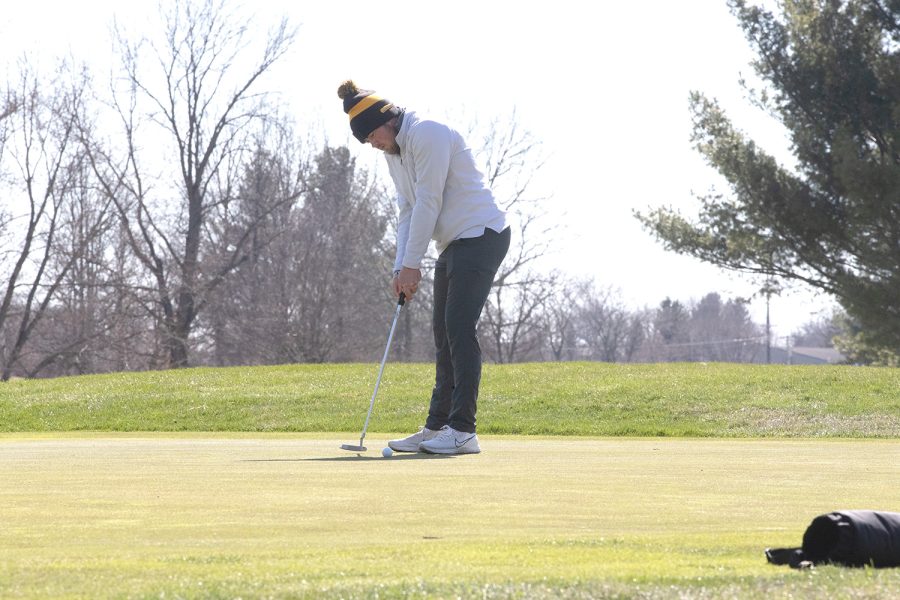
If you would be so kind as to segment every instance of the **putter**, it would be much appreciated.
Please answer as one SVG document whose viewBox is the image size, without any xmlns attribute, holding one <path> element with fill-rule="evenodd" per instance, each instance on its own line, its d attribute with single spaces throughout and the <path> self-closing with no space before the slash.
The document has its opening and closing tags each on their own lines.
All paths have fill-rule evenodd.
<svg viewBox="0 0 900 600">
<path fill-rule="evenodd" d="M 367 429 L 374 405 L 375 400 L 380 384 L 386 361 L 387 360 L 392 340 L 401 310 L 405 302 L 405 296 L 402 292 L 399 297 L 397 305 L 380 368 L 368 411 L 358 445 L 346 444 L 341 444 L 341 449 L 356 452 L 365 452 L 367 449 L 363 444 Z"/>
</svg>

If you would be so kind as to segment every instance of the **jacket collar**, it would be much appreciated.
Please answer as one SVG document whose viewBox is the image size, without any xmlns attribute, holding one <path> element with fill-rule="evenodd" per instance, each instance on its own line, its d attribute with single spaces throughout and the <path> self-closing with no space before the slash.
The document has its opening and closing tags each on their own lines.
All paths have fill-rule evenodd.
<svg viewBox="0 0 900 600">
<path fill-rule="evenodd" d="M 416 119 L 414 111 L 404 110 L 400 116 L 400 125 L 398 133 L 396 137 L 396 142 L 402 154 L 407 140 L 409 129 L 412 123 Z"/>
</svg>

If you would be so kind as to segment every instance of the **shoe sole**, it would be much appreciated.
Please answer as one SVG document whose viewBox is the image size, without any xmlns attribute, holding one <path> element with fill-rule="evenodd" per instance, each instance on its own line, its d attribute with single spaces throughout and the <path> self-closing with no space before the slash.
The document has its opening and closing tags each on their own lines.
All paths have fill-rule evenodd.
<svg viewBox="0 0 900 600">
<path fill-rule="evenodd" d="M 451 455 L 476 454 L 481 452 L 480 448 L 474 450 L 470 450 L 462 448 L 446 449 L 429 449 L 429 448 L 420 446 L 419 451 L 428 454 Z"/>
<path fill-rule="evenodd" d="M 418 447 L 403 446 L 389 442 L 387 446 L 393 450 L 393 451 L 398 452 L 418 453 L 420 451 Z"/>
<path fill-rule="evenodd" d="M 409 443 L 405 444 L 398 440 L 392 440 L 388 441 L 388 447 L 389 447 L 396 452 L 402 452 L 417 453 L 422 451 L 420 447 L 423 442 L 415 443 Z"/>
<path fill-rule="evenodd" d="M 417 453 L 422 451 L 420 447 L 422 443 L 432 440 L 434 436 L 432 436 L 421 442 L 407 442 L 403 439 L 399 440 L 389 440 L 388 445 L 394 452 L 402 452 Z"/>
</svg>

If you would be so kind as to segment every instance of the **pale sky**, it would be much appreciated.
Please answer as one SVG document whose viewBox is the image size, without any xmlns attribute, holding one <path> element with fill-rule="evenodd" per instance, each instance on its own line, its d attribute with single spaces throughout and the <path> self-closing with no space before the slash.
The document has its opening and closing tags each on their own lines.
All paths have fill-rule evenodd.
<svg viewBox="0 0 900 600">
<path fill-rule="evenodd" d="M 724 0 L 704 0 L 595 3 L 567 0 L 550 3 L 458 0 L 447 2 L 398 0 L 393 2 L 256 0 L 243 5 L 256 11 L 251 24 L 263 37 L 266 27 L 283 14 L 299 27 L 296 45 L 263 85 L 278 94 L 299 123 L 336 144 L 347 144 L 365 161 L 371 161 L 374 150 L 353 140 L 335 89 L 348 77 L 401 106 L 435 115 L 464 115 L 480 122 L 504 117 L 515 109 L 520 125 L 541 141 L 549 160 L 534 182 L 534 194 L 549 195 L 548 213 L 561 226 L 549 262 L 571 276 L 594 278 L 598 285 L 616 287 L 631 308 L 654 307 L 667 296 L 686 302 L 716 290 L 726 298 L 752 295 L 757 288 L 745 275 L 728 274 L 699 261 L 665 252 L 632 216 L 632 211 L 665 204 L 695 215 L 697 202 L 692 193 L 705 194 L 712 186 L 728 192 L 721 179 L 691 147 L 688 94 L 695 89 L 719 100 L 737 126 L 781 160 L 789 162 L 788 143 L 777 123 L 750 105 L 738 83 L 741 76 L 752 78 L 752 54 Z M 96 79 L 102 85 L 109 68 L 111 24 L 115 16 L 133 32 L 148 25 L 156 5 L 107 0 L 78 3 L 56 0 L 32 0 L 4 8 L 0 21 L 0 50 L 8 62 L 26 51 L 48 57 L 68 52 L 97 66 Z M 831 309 L 831 299 L 799 288 L 771 301 L 772 324 L 781 337 Z M 765 322 L 765 302 L 758 298 L 750 307 L 755 322 Z"/>
</svg>

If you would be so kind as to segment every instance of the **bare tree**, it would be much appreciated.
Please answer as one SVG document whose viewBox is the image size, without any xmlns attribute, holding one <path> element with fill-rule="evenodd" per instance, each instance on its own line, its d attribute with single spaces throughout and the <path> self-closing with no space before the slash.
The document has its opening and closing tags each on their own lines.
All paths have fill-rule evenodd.
<svg viewBox="0 0 900 600">
<path fill-rule="evenodd" d="M 249 256 L 253 234 L 265 217 L 246 223 L 243 233 L 232 240 L 227 252 L 209 246 L 212 238 L 204 237 L 204 228 L 213 212 L 231 201 L 230 194 L 237 184 L 229 178 L 237 174 L 253 146 L 251 141 L 263 123 L 274 118 L 267 110 L 265 92 L 260 90 L 261 79 L 289 49 L 296 34 L 284 19 L 270 31 L 261 47 L 254 43 L 255 36 L 244 18 L 231 11 L 225 0 L 176 0 L 171 10 L 164 14 L 160 41 L 133 42 L 120 32 L 118 38 L 123 67 L 121 86 L 113 85 L 113 102 L 123 133 L 124 145 L 116 149 L 90 142 L 93 166 L 124 225 L 129 248 L 144 269 L 145 308 L 155 321 L 162 337 L 163 367 L 187 366 L 194 322 L 220 283 Z M 301 192 L 295 188 L 269 204 L 270 209 L 294 202 Z M 201 258 L 209 253 L 223 257 L 215 271 L 203 271 Z"/>
<path fill-rule="evenodd" d="M 557 287 L 557 273 L 543 274 L 535 270 L 529 272 L 525 278 L 495 288 L 491 293 L 491 298 L 486 306 L 480 328 L 486 332 L 487 337 L 492 342 L 485 348 L 485 354 L 497 363 L 510 363 L 536 356 L 543 344 L 540 334 L 542 329 L 539 315 L 553 296 Z"/>
<path fill-rule="evenodd" d="M 584 281 L 578 287 L 578 296 L 574 304 L 578 336 L 588 358 L 605 362 L 629 362 L 635 357 L 644 340 L 644 316 L 639 312 L 629 311 L 622 300 L 618 291 L 611 288 L 598 288 L 593 281 Z"/>
<path fill-rule="evenodd" d="M 298 204 L 271 211 L 252 246 L 251 258 L 241 265 L 218 297 L 211 300 L 215 308 L 208 317 L 215 341 L 215 359 L 218 364 L 248 363 L 321 362 L 372 358 L 371 349 L 381 341 L 381 328 L 372 327 L 390 304 L 372 301 L 387 297 L 387 261 L 381 248 L 387 226 L 386 203 L 363 170 L 358 169 L 347 147 L 325 147 L 315 158 L 312 165 L 303 169 L 306 190 Z M 250 219 L 264 198 L 281 196 L 275 188 L 291 171 L 282 160 L 286 153 L 261 152 L 247 168 L 241 187 L 240 210 Z"/>
<path fill-rule="evenodd" d="M 554 361 L 574 360 L 578 358 L 577 347 L 578 337 L 575 311 L 577 283 L 562 281 L 556 286 L 558 291 L 546 300 L 538 317 L 540 325 L 540 336 L 545 342 L 540 358 L 544 361 L 548 359 Z"/>
<path fill-rule="evenodd" d="M 96 219 L 81 222 L 82 231 L 77 244 L 62 259 L 58 254 L 60 239 L 74 225 L 65 218 L 67 210 L 83 190 L 82 167 L 83 153 L 76 134 L 84 117 L 84 101 L 88 79 L 84 72 L 63 63 L 50 79 L 36 72 L 22 59 L 18 79 L 10 88 L 4 113 L 0 168 L 11 202 L 7 217 L 0 217 L 0 228 L 5 228 L 0 265 L 5 283 L 0 302 L 0 329 L 3 333 L 3 345 L 0 349 L 0 379 L 7 380 L 22 357 L 30 337 L 48 312 L 64 281 L 85 248 L 99 236 L 106 222 L 106 208 L 99 207 Z"/>
<path fill-rule="evenodd" d="M 514 228 L 513 242 L 507 257 L 497 273 L 480 328 L 490 343 L 484 348 L 486 356 L 497 362 L 513 362 L 523 354 L 533 351 L 538 339 L 534 334 L 538 327 L 537 316 L 546 302 L 553 296 L 559 276 L 556 272 L 547 273 L 538 267 L 537 260 L 547 254 L 554 225 L 545 219 L 544 198 L 533 194 L 533 178 L 543 165 L 541 144 L 527 131 L 520 128 L 514 112 L 507 122 L 492 121 L 485 131 L 484 141 L 477 154 L 485 168 L 486 181 L 494 192 L 502 208 L 507 211 Z"/>
<path fill-rule="evenodd" d="M 107 263 L 107 237 L 114 223 L 114 213 L 110 210 L 109 201 L 95 191 L 90 168 L 83 154 L 79 153 L 67 168 L 69 182 L 66 199 L 59 210 L 57 235 L 48 267 L 51 272 L 63 274 L 53 304 L 49 306 L 41 323 L 30 337 L 29 350 L 22 356 L 27 376 L 32 377 L 46 370 L 55 375 L 75 373 L 79 374 L 105 370 L 99 362 L 102 348 L 108 345 L 106 334 L 119 317 L 109 302 L 110 277 L 114 277 Z"/>
</svg>

